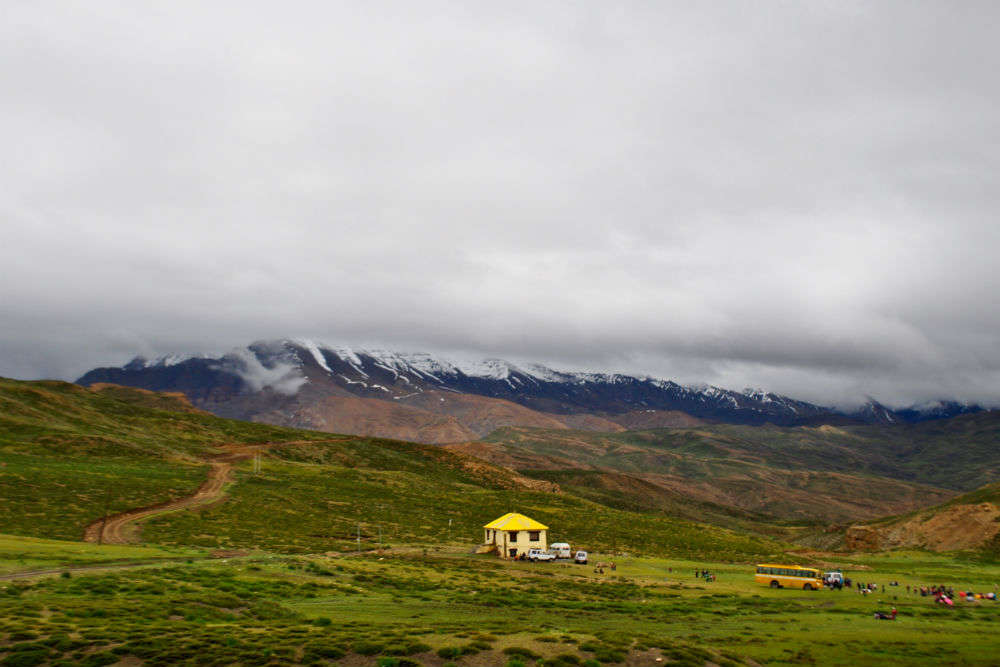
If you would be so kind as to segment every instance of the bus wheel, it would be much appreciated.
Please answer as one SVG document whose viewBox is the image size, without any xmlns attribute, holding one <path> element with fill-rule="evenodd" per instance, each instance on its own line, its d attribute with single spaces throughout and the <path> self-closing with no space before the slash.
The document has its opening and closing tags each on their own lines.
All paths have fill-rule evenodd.
<svg viewBox="0 0 1000 667">
<path fill-rule="evenodd" d="M 771 581 L 770 583 L 770 587 L 775 589 L 780 588 L 780 585 L 778 581 Z"/>
<path fill-rule="evenodd" d="M 803 585 L 803 590 L 808 590 L 806 591 L 813 590 L 813 586 L 811 584 L 807 583 Z"/>
</svg>

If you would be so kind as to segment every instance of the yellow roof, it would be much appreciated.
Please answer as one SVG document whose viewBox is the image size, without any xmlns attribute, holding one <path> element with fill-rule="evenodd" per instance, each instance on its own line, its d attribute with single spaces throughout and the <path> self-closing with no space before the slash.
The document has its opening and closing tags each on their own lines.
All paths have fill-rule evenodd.
<svg viewBox="0 0 1000 667">
<path fill-rule="evenodd" d="M 491 529 L 512 531 L 523 530 L 547 530 L 548 527 L 524 515 L 512 512 L 504 515 L 485 525 L 484 528 Z"/>
</svg>

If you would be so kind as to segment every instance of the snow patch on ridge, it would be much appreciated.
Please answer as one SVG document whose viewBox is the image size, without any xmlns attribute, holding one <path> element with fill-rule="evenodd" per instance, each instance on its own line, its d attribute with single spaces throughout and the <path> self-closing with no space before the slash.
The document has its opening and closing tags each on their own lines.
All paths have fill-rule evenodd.
<svg viewBox="0 0 1000 667">
<path fill-rule="evenodd" d="M 308 339 L 296 339 L 294 342 L 300 345 L 309 351 L 318 365 L 329 373 L 334 373 L 327 363 L 317 343 Z"/>
<path fill-rule="evenodd" d="M 363 362 L 359 356 L 351 348 L 340 346 L 335 347 L 326 347 L 325 349 L 334 353 L 339 358 L 350 366 L 363 377 L 368 378 L 368 374 L 362 369 Z"/>
<path fill-rule="evenodd" d="M 578 379 L 579 374 L 554 370 L 546 366 L 539 364 L 527 364 L 523 369 L 527 375 L 536 379 L 546 382 L 559 383 L 572 382 Z"/>
<path fill-rule="evenodd" d="M 192 359 L 204 359 L 211 358 L 207 355 L 201 354 L 167 354 L 150 360 L 143 357 L 138 357 L 129 363 L 136 364 L 137 361 L 142 368 L 167 367 L 171 367 L 182 363 Z"/>
<path fill-rule="evenodd" d="M 477 362 L 466 363 L 458 367 L 466 376 L 498 380 L 505 380 L 514 372 L 519 372 L 518 368 L 503 360 L 502 359 L 487 359 Z"/>
<path fill-rule="evenodd" d="M 400 374 L 411 373 L 436 381 L 444 377 L 452 377 L 457 375 L 457 368 L 449 362 L 435 357 L 427 353 L 401 353 L 378 349 L 373 350 L 361 350 L 357 352 L 375 360 L 376 364 L 392 372 Z"/>
</svg>

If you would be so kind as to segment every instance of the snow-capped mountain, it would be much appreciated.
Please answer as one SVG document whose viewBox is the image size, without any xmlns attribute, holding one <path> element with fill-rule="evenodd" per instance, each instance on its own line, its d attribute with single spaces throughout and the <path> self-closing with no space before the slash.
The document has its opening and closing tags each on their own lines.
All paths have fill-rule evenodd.
<svg viewBox="0 0 1000 667">
<path fill-rule="evenodd" d="M 92 369 L 77 381 L 82 384 L 108 382 L 161 391 L 182 391 L 195 405 L 224 416 L 335 430 L 348 407 L 369 422 L 414 419 L 418 410 L 421 424 L 434 423 L 434 428 L 443 428 L 453 437 L 474 437 L 497 425 L 522 425 L 604 429 L 621 428 L 615 415 L 656 412 L 683 413 L 697 419 L 744 424 L 798 425 L 849 419 L 877 423 L 918 421 L 980 410 L 975 406 L 945 403 L 896 412 L 872 401 L 852 415 L 759 389 L 736 391 L 707 385 L 685 386 L 665 379 L 619 374 L 567 372 L 536 364 L 517 365 L 496 358 L 473 363 L 457 363 L 425 353 L 410 353 L 329 345 L 302 338 L 257 342 L 223 355 L 172 355 L 150 360 L 138 357 L 121 367 Z M 426 414 L 453 418 L 456 423 L 438 424 Z"/>
</svg>

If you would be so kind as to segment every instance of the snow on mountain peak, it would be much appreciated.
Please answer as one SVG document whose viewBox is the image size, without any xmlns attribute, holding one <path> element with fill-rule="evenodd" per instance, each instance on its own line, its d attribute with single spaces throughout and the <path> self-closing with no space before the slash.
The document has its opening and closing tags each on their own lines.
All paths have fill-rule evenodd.
<svg viewBox="0 0 1000 667">
<path fill-rule="evenodd" d="M 201 354 L 168 354 L 149 359 L 143 356 L 137 356 L 130 361 L 127 366 L 135 368 L 142 368 L 171 367 L 185 362 L 192 359 L 211 358 L 209 355 Z"/>
<path fill-rule="evenodd" d="M 457 375 L 458 369 L 451 363 L 427 353 L 401 353 L 384 350 L 365 350 L 358 352 L 375 360 L 377 364 L 394 372 L 403 373 L 412 372 L 436 380 L 443 376 L 452 376 Z"/>
<path fill-rule="evenodd" d="M 475 377 L 499 380 L 505 380 L 509 378 L 512 373 L 522 371 L 505 360 L 495 359 L 486 359 L 481 361 L 461 364 L 458 368 L 461 372 L 470 377 Z"/>
<path fill-rule="evenodd" d="M 579 376 L 576 374 L 562 371 L 558 371 L 540 364 L 529 364 L 523 367 L 523 372 L 528 375 L 541 381 L 558 383 L 574 381 Z"/>
</svg>

